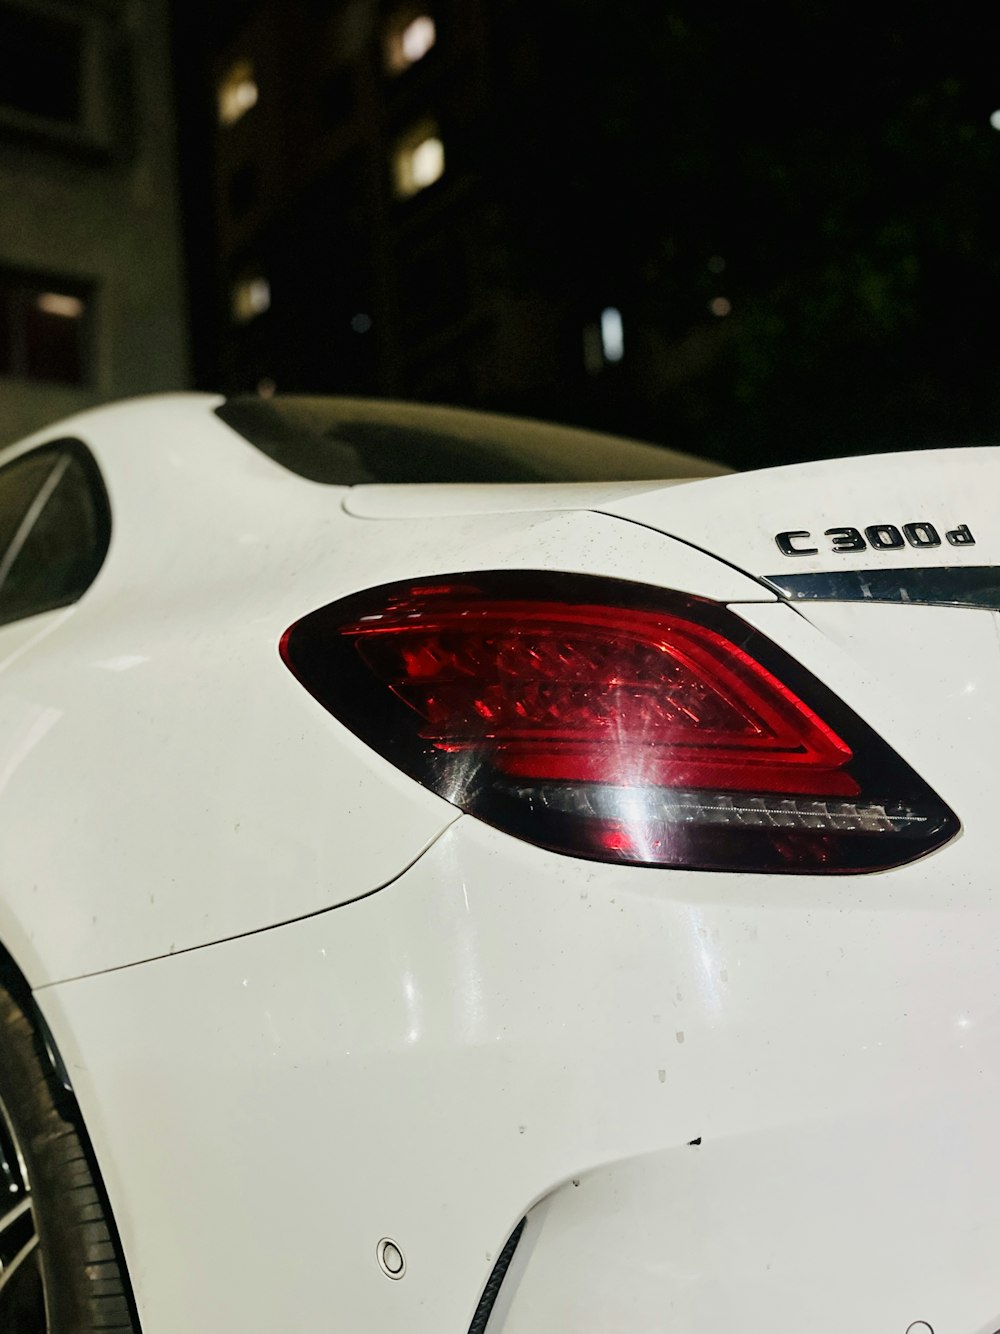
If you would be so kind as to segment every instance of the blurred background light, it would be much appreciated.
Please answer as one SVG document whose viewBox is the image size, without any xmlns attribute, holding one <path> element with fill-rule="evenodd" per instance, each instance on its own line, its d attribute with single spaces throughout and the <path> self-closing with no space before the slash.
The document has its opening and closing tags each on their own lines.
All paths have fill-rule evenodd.
<svg viewBox="0 0 1000 1334">
<path fill-rule="evenodd" d="M 271 290 L 269 281 L 265 277 L 257 275 L 237 282 L 234 286 L 232 296 L 232 318 L 238 323 L 247 323 L 268 310 L 271 304 Z"/>
<path fill-rule="evenodd" d="M 411 11 L 401 11 L 389 24 L 385 36 L 385 47 L 386 69 L 393 74 L 400 74 L 426 56 L 437 40 L 436 26 L 433 18 L 424 12 L 415 14 Z"/>
<path fill-rule="evenodd" d="M 424 57 L 434 44 L 436 37 L 434 20 L 425 14 L 414 19 L 403 31 L 400 44 L 403 54 L 409 63 L 415 63 Z"/>
<path fill-rule="evenodd" d="M 601 312 L 600 329 L 601 343 L 604 360 L 608 362 L 618 362 L 622 360 L 624 355 L 624 335 L 621 311 L 614 307 L 607 307 Z"/>
<path fill-rule="evenodd" d="M 443 176 L 445 168 L 445 157 L 444 146 L 435 129 L 430 123 L 423 123 L 404 136 L 397 146 L 394 158 L 394 170 L 396 193 L 400 198 L 408 198 L 433 184 Z"/>
<path fill-rule="evenodd" d="M 44 313 L 70 319 L 78 319 L 83 315 L 85 307 L 83 300 L 75 296 L 52 292 L 42 292 L 36 299 L 37 308 Z"/>
<path fill-rule="evenodd" d="M 227 126 L 236 123 L 258 102 L 259 91 L 254 76 L 253 66 L 249 61 L 241 60 L 232 66 L 219 85 L 217 91 L 218 116 L 220 123 Z"/>
</svg>

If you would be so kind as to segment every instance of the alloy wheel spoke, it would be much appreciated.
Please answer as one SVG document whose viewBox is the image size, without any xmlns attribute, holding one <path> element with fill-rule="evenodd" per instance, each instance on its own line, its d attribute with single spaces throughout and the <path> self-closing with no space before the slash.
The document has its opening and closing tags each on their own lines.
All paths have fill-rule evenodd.
<svg viewBox="0 0 1000 1334">
<path fill-rule="evenodd" d="M 0 1271 L 0 1301 L 1 1303 L 4 1290 L 14 1277 L 22 1265 L 34 1252 L 38 1244 L 38 1235 L 32 1231 L 30 1237 L 13 1257 Z"/>
<path fill-rule="evenodd" d="M 48 1325 L 39 1267 L 39 1242 L 27 1169 L 13 1125 L 4 1105 L 0 1100 L 0 1330 L 11 1330 L 13 1334 L 45 1334 Z"/>
<path fill-rule="evenodd" d="M 5 1238 L 12 1233 L 17 1223 L 31 1208 L 31 1201 L 30 1196 L 24 1195 L 19 1199 L 15 1200 L 12 1206 L 6 1212 L 0 1213 L 0 1264 L 2 1264 L 5 1248 Z"/>
</svg>

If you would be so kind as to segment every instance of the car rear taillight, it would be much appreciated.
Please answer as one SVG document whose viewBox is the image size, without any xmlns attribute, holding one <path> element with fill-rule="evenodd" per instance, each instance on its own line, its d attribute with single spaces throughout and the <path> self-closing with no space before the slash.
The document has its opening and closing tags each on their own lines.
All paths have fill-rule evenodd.
<svg viewBox="0 0 1000 1334">
<path fill-rule="evenodd" d="M 410 775 L 467 812 L 520 838 L 566 853 L 602 860 L 703 869 L 820 872 L 865 871 L 901 864 L 938 847 L 959 829 L 955 816 L 897 754 L 814 678 L 731 611 L 707 601 L 589 576 L 503 572 L 391 585 L 348 598 L 305 616 L 282 636 L 281 656 L 303 685 L 350 730 Z"/>
</svg>

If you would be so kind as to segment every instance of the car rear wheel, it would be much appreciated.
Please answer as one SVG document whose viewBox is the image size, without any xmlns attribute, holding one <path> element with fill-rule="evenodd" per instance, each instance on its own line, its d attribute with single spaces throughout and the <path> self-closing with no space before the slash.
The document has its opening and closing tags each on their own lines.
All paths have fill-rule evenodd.
<svg viewBox="0 0 1000 1334">
<path fill-rule="evenodd" d="M 112 1233 L 76 1119 L 74 1103 L 57 1078 L 39 1028 L 30 1021 L 28 1004 L 0 985 L 0 1330 L 7 1334 L 132 1334 L 135 1328 Z"/>
</svg>

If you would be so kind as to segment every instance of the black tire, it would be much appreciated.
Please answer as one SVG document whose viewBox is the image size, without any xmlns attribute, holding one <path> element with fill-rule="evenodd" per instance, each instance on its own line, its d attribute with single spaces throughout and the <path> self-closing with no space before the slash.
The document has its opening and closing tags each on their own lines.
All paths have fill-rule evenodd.
<svg viewBox="0 0 1000 1334">
<path fill-rule="evenodd" d="M 10 1334 L 138 1334 L 113 1234 L 79 1125 L 75 1103 L 56 1076 L 38 1025 L 32 1024 L 29 998 L 6 988 L 0 980 L 0 1331 Z"/>
</svg>

